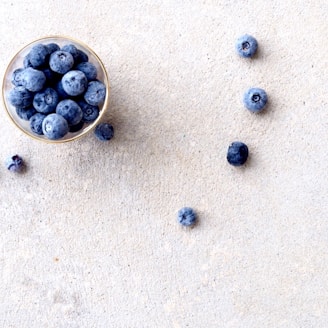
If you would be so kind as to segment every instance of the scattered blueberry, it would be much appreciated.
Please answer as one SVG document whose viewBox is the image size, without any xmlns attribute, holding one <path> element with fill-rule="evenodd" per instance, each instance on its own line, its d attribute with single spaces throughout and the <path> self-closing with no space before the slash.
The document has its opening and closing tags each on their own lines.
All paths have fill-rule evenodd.
<svg viewBox="0 0 328 328">
<path fill-rule="evenodd" d="M 13 106 L 22 108 L 26 108 L 32 104 L 33 100 L 33 93 L 28 90 L 24 87 L 22 86 L 18 86 L 11 90 L 9 94 L 9 101 Z"/>
<path fill-rule="evenodd" d="M 63 137 L 67 134 L 69 129 L 68 124 L 64 117 L 58 114 L 54 113 L 47 115 L 44 119 L 42 123 L 42 129 L 43 133 L 47 138 L 51 140 L 55 140 L 59 139 Z"/>
<path fill-rule="evenodd" d="M 46 81 L 46 77 L 44 73 L 42 71 L 29 67 L 25 69 L 24 69 L 22 73 L 22 83 L 25 87 L 28 90 L 32 92 L 36 92 L 41 90 L 44 86 Z"/>
<path fill-rule="evenodd" d="M 24 68 L 19 68 L 15 70 L 12 75 L 12 78 L 11 82 L 16 86 L 22 86 L 24 85 L 23 78 L 23 74 Z"/>
<path fill-rule="evenodd" d="M 82 119 L 83 114 L 81 109 L 78 104 L 74 101 L 70 99 L 66 99 L 59 102 L 56 108 L 56 113 L 64 117 L 69 125 L 75 125 L 79 123 Z"/>
<path fill-rule="evenodd" d="M 5 162 L 5 164 L 8 170 L 14 172 L 21 172 L 24 166 L 24 162 L 22 158 L 18 155 L 13 155 L 15 156 L 8 157 Z"/>
<path fill-rule="evenodd" d="M 74 64 L 74 60 L 72 55 L 68 52 L 63 51 L 59 50 L 54 52 L 50 55 L 49 65 L 51 69 L 55 72 L 62 74 L 66 73 L 72 68 Z"/>
<path fill-rule="evenodd" d="M 34 68 L 37 68 L 46 64 L 47 57 L 49 53 L 48 54 L 48 50 L 46 46 L 42 44 L 36 44 L 36 45 L 32 47 L 32 48 L 27 56 L 31 64 Z"/>
<path fill-rule="evenodd" d="M 33 105 L 35 109 L 39 112 L 44 114 L 48 114 L 55 111 L 57 105 L 59 101 L 59 97 L 57 93 L 54 89 L 50 88 L 46 88 L 46 89 L 40 92 L 35 94 L 33 101 Z"/>
<path fill-rule="evenodd" d="M 73 96 L 77 96 L 83 93 L 84 93 L 87 88 L 88 82 L 87 78 L 83 72 L 79 70 L 71 70 L 64 75 L 62 79 L 62 85 L 64 90 L 68 95 Z"/>
<path fill-rule="evenodd" d="M 36 113 L 31 117 L 29 121 L 30 121 L 30 127 L 33 132 L 39 135 L 43 135 L 42 127 L 42 123 L 46 115 L 45 115 L 41 113 Z"/>
<path fill-rule="evenodd" d="M 258 88 L 250 88 L 250 89 L 246 91 L 243 98 L 243 102 L 246 108 L 251 111 L 254 112 L 258 112 L 262 111 L 265 107 L 267 103 L 268 99 L 266 92 L 262 89 Z"/>
<path fill-rule="evenodd" d="M 36 112 L 35 108 L 32 106 L 26 108 L 16 107 L 16 112 L 19 117 L 24 120 L 28 121 Z"/>
<path fill-rule="evenodd" d="M 178 212 L 178 221 L 181 225 L 186 226 L 191 226 L 195 224 L 196 222 L 197 217 L 193 209 L 189 207 L 182 207 Z"/>
<path fill-rule="evenodd" d="M 52 43 L 45 45 L 47 49 L 49 55 L 54 52 L 57 51 L 61 50 L 60 49 L 59 45 L 55 43 Z"/>
<path fill-rule="evenodd" d="M 99 110 L 98 106 L 94 106 L 90 105 L 84 101 L 79 101 L 78 104 L 82 110 L 83 114 L 82 119 L 83 122 L 88 123 L 93 122 L 99 115 Z"/>
<path fill-rule="evenodd" d="M 90 62 L 81 62 L 83 63 L 79 63 L 76 67 L 76 69 L 82 71 L 85 75 L 89 81 L 94 80 L 96 79 L 97 75 L 97 69 L 94 64 L 93 64 Z"/>
<path fill-rule="evenodd" d="M 246 34 L 238 38 L 235 45 L 237 53 L 241 56 L 247 58 L 251 57 L 256 53 L 258 46 L 257 40 L 253 37 L 249 35 Z"/>
<path fill-rule="evenodd" d="M 114 129 L 112 125 L 108 123 L 101 123 L 97 125 L 94 132 L 96 137 L 101 141 L 107 141 L 113 138 L 114 134 Z"/>
<path fill-rule="evenodd" d="M 227 160 L 231 165 L 236 166 L 240 166 L 244 164 L 247 160 L 248 156 L 248 148 L 246 144 L 236 141 L 238 142 L 234 142 L 229 146 L 227 154 Z"/>
<path fill-rule="evenodd" d="M 94 106 L 97 106 L 104 102 L 106 95 L 106 87 L 103 82 L 97 81 L 93 81 L 89 82 L 88 87 L 84 95 L 84 98 L 87 103 Z"/>
</svg>

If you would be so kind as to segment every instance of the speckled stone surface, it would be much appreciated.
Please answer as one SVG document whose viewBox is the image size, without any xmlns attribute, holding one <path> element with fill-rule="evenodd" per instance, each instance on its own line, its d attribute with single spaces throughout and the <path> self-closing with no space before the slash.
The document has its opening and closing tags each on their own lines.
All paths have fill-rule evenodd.
<svg viewBox="0 0 328 328">
<path fill-rule="evenodd" d="M 115 138 L 107 143 L 101 143 L 91 134 L 80 140 L 61 145 L 49 145 L 30 139 L 15 128 L 1 106 L 0 161 L 18 152 L 26 161 L 27 171 L 17 176 L 0 165 L 0 327 L 11 327 L 82 327 L 267 328 L 328 328 L 328 177 L 327 170 L 328 118 L 327 1 L 259 1 L 110 1 L 5 1 L 0 2 L 1 33 L 0 72 L 2 77 L 11 58 L 25 44 L 45 35 L 64 34 L 84 41 L 101 57 L 109 73 L 112 88 L 109 109 L 105 119 L 115 127 Z M 255 115 L 243 108 L 242 95 L 246 89 L 254 86 L 264 88 L 269 95 L 269 107 L 261 115 Z M 249 145 L 250 157 L 245 168 L 230 167 L 225 158 L 228 145 L 237 139 Z M 234 49 L 234 40 L 244 33 L 252 34 L 259 42 L 259 53 L 252 61 L 238 57 Z M 182 228 L 176 221 L 177 211 L 184 206 L 192 206 L 199 214 L 199 223 L 192 229 Z"/>
</svg>

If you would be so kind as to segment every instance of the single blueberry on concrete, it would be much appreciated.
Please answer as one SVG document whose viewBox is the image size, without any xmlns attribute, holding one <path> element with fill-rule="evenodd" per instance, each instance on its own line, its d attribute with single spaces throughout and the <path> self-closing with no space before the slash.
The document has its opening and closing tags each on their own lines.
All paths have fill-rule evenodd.
<svg viewBox="0 0 328 328">
<path fill-rule="evenodd" d="M 28 90 L 23 86 L 19 86 L 14 88 L 9 92 L 9 101 L 12 105 L 16 107 L 25 108 L 29 107 L 32 103 L 34 94 Z"/>
<path fill-rule="evenodd" d="M 51 113 L 45 117 L 42 123 L 42 129 L 43 133 L 47 138 L 51 140 L 55 140 L 59 139 L 63 137 L 67 134 L 69 129 L 68 124 L 64 117 L 60 115 L 55 113 Z"/>
<path fill-rule="evenodd" d="M 231 165 L 236 166 L 240 166 L 244 164 L 247 160 L 249 152 L 248 149 L 247 145 L 242 142 L 237 141 L 232 143 L 231 144 L 228 148 L 227 156 L 227 160 Z"/>
<path fill-rule="evenodd" d="M 108 141 L 112 139 L 114 135 L 114 129 L 112 125 L 108 123 L 101 123 L 97 125 L 94 132 L 96 137 L 101 141 Z"/>
<path fill-rule="evenodd" d="M 30 123 L 30 127 L 33 132 L 39 135 L 43 135 L 42 124 L 43 121 L 46 116 L 45 114 L 40 113 L 36 113 L 31 117 L 29 121 Z"/>
<path fill-rule="evenodd" d="M 97 77 L 97 69 L 95 65 L 90 62 L 81 62 L 83 63 L 79 63 L 76 67 L 76 69 L 82 71 L 85 75 L 89 81 L 95 80 Z"/>
<path fill-rule="evenodd" d="M 69 125 L 75 125 L 79 123 L 82 119 L 83 114 L 81 109 L 78 104 L 74 101 L 70 99 L 66 99 L 59 102 L 56 108 L 56 113 L 60 115 L 65 118 L 65 119 Z"/>
<path fill-rule="evenodd" d="M 64 90 L 68 95 L 72 96 L 76 96 L 80 95 L 85 92 L 87 88 L 88 82 L 87 78 L 83 72 L 79 70 L 72 70 L 68 72 L 62 77 L 62 86 Z"/>
<path fill-rule="evenodd" d="M 28 55 L 29 60 L 31 64 L 34 68 L 37 68 L 46 64 L 48 57 L 49 54 L 46 46 L 42 44 L 38 44 L 34 46 L 33 46 Z"/>
<path fill-rule="evenodd" d="M 268 99 L 266 92 L 262 89 L 258 88 L 249 88 L 245 93 L 243 97 L 243 102 L 246 108 L 251 111 L 256 113 L 262 111 L 265 107 L 267 103 Z"/>
<path fill-rule="evenodd" d="M 84 98 L 87 103 L 94 106 L 98 106 L 103 102 L 104 102 L 106 95 L 106 88 L 105 84 L 97 80 L 96 81 L 92 81 L 88 83 L 88 86 L 86 91 L 84 95 Z"/>
<path fill-rule="evenodd" d="M 178 211 L 178 215 L 177 218 L 179 223 L 184 226 L 191 226 L 195 224 L 197 219 L 197 218 L 196 214 L 192 208 L 188 207 L 183 207 Z"/>
<path fill-rule="evenodd" d="M 14 172 L 20 172 L 23 170 L 24 166 L 24 162 L 22 158 L 18 155 L 16 153 L 16 155 L 8 157 L 5 162 L 5 164 L 8 170 Z"/>
<path fill-rule="evenodd" d="M 46 82 L 46 77 L 44 73 L 41 71 L 30 67 L 25 69 L 24 69 L 22 73 L 22 83 L 25 87 L 28 90 L 32 92 L 36 92 L 41 90 L 44 86 Z"/>
<path fill-rule="evenodd" d="M 63 51 L 59 50 L 54 52 L 50 55 L 49 65 L 52 70 L 57 73 L 64 74 L 68 72 L 73 66 L 74 64 L 74 60 L 72 55 L 68 52 Z"/>
<path fill-rule="evenodd" d="M 25 108 L 20 107 L 16 107 L 15 109 L 18 116 L 22 119 L 28 121 L 36 112 L 35 108 L 32 106 Z"/>
<path fill-rule="evenodd" d="M 242 36 L 237 39 L 235 47 L 236 47 L 236 52 L 241 56 L 247 58 L 251 57 L 256 53 L 258 46 L 257 40 L 253 37 L 250 35 L 247 34 Z"/>
<path fill-rule="evenodd" d="M 48 114 L 55 111 L 57 105 L 59 101 L 59 97 L 57 93 L 54 89 L 50 88 L 47 88 L 42 91 L 35 94 L 34 97 L 33 101 L 33 105 L 36 110 L 41 113 Z"/>
<path fill-rule="evenodd" d="M 12 75 L 12 79 L 11 81 L 13 85 L 18 86 L 22 86 L 24 85 L 23 78 L 23 74 L 24 68 L 19 68 L 15 70 Z"/>
<path fill-rule="evenodd" d="M 82 110 L 83 114 L 82 119 L 83 122 L 88 123 L 89 123 L 95 120 L 99 115 L 99 107 L 97 106 L 93 106 L 89 104 L 82 100 L 83 101 L 79 101 L 78 104 Z"/>
</svg>

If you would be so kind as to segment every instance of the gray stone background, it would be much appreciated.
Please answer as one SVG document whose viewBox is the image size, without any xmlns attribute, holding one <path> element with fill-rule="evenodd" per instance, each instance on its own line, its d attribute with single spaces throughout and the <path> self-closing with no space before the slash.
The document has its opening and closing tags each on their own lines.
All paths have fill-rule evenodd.
<svg viewBox="0 0 328 328">
<path fill-rule="evenodd" d="M 25 158 L 28 167 L 25 174 L 15 175 L 0 166 L 0 273 L 0 327 L 192 327 L 255 328 L 259 327 L 328 328 L 328 305 L 327 102 L 328 4 L 326 0 L 310 1 L 262 0 L 224 1 L 155 1 L 106 1 L 4 1 L 0 3 L 1 33 L 0 71 L 2 77 L 12 56 L 27 43 L 46 35 L 66 35 L 85 41 L 102 59 L 110 75 L 111 87 L 110 105 L 105 119 L 115 125 L 115 138 L 108 143 L 101 143 L 91 134 L 78 141 L 60 145 L 49 145 L 30 139 L 15 128 L 1 106 L 0 161 L 17 152 Z M 254 115 L 244 109 L 241 100 L 243 92 L 251 86 L 263 87 L 268 92 L 270 104 L 262 115 Z M 225 160 L 227 147 L 234 139 L 248 143 L 251 156 L 245 168 L 233 168 Z M 254 60 L 239 59 L 234 50 L 234 40 L 246 32 L 258 38 L 259 52 Z M 192 229 L 181 228 L 176 221 L 176 212 L 184 205 L 193 206 L 199 215 L 199 224 Z"/>
</svg>

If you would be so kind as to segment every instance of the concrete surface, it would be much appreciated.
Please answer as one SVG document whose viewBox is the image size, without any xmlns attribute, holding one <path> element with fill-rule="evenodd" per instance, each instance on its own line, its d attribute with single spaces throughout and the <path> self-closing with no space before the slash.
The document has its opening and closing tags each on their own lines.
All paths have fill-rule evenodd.
<svg viewBox="0 0 328 328">
<path fill-rule="evenodd" d="M 0 72 L 2 77 L 10 58 L 29 41 L 50 34 L 65 34 L 79 39 L 90 45 L 104 61 L 112 82 L 112 95 L 106 119 L 114 125 L 117 134 L 110 143 L 98 143 L 92 134 L 78 141 L 61 145 L 50 145 L 31 140 L 16 129 L 1 108 L 0 161 L 15 153 L 21 154 L 29 166 L 25 174 L 17 176 L 0 167 L 0 273 L 0 327 L 152 327 L 295 328 L 328 328 L 328 209 L 327 164 L 328 124 L 327 103 L 328 1 L 245 0 L 241 1 L 110 1 L 4 1 L 0 3 L 1 35 Z M 241 98 L 244 91 L 251 86 L 263 87 L 269 93 L 270 105 L 263 115 L 253 115 L 243 108 Z M 230 167 L 225 160 L 227 147 L 233 140 L 241 140 L 248 144 L 251 156 L 245 168 Z M 259 55 L 253 60 L 240 59 L 234 52 L 235 39 L 246 32 L 255 36 L 259 43 Z M 176 212 L 184 205 L 193 206 L 199 215 L 199 224 L 191 230 L 181 228 L 176 222 Z"/>
</svg>

